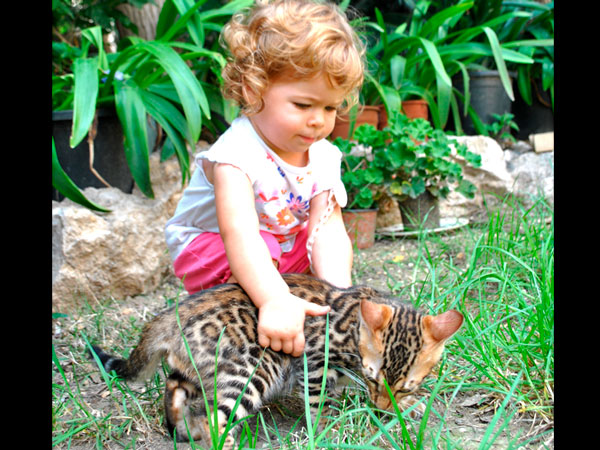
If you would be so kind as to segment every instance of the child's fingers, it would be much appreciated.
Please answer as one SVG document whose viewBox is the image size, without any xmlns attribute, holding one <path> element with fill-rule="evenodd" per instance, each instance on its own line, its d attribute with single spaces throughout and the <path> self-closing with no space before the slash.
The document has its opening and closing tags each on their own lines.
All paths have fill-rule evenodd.
<svg viewBox="0 0 600 450">
<path fill-rule="evenodd" d="M 294 350 L 294 340 L 290 339 L 288 339 L 282 341 L 282 351 L 287 354 L 289 354 L 293 352 Z"/>
<path fill-rule="evenodd" d="M 270 338 L 267 335 L 260 333 L 258 335 L 258 341 L 260 346 L 265 347 L 269 347 L 271 343 L 271 342 Z"/>
<path fill-rule="evenodd" d="M 301 332 L 296 335 L 293 341 L 293 351 L 291 352 L 292 356 L 297 357 L 303 354 L 305 343 L 305 337 L 303 332 Z"/>
<path fill-rule="evenodd" d="M 315 316 L 324 315 L 331 311 L 329 306 L 323 306 L 315 304 L 316 303 L 304 302 L 306 303 L 305 308 L 305 313 L 306 315 Z"/>
<path fill-rule="evenodd" d="M 283 346 L 282 344 L 282 340 L 278 338 L 271 338 L 270 341 L 270 347 L 275 351 L 279 351 L 281 350 Z"/>
</svg>

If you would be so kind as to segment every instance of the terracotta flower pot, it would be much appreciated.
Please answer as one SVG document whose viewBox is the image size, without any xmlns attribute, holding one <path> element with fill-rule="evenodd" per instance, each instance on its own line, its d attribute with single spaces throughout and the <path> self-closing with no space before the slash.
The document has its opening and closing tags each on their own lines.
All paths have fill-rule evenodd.
<svg viewBox="0 0 600 450">
<path fill-rule="evenodd" d="M 429 110 L 427 101 L 423 99 L 418 99 L 414 100 L 406 100 L 402 101 L 401 110 L 407 117 L 411 119 L 418 118 L 423 118 L 429 121 Z M 387 112 L 384 105 L 380 105 L 380 109 L 379 122 L 378 129 L 382 130 L 386 127 L 388 123 L 388 119 Z"/>
<path fill-rule="evenodd" d="M 373 126 L 378 127 L 380 110 L 379 106 L 367 106 L 362 106 L 362 109 L 356 119 L 355 129 L 360 125 L 366 123 L 372 124 Z M 349 138 L 350 123 L 350 119 L 349 115 L 345 114 L 336 116 L 336 122 L 333 130 L 330 136 L 332 140 L 339 136 L 345 139 Z"/>
<path fill-rule="evenodd" d="M 377 209 L 347 209 L 342 211 L 343 220 L 348 234 L 353 245 L 360 249 L 370 248 L 374 244 L 376 223 Z"/>
<path fill-rule="evenodd" d="M 428 120 L 428 104 L 426 100 L 422 99 L 416 99 L 414 100 L 406 100 L 402 101 L 401 108 L 402 112 L 408 117 L 412 119 L 417 118 L 423 118 Z"/>
</svg>

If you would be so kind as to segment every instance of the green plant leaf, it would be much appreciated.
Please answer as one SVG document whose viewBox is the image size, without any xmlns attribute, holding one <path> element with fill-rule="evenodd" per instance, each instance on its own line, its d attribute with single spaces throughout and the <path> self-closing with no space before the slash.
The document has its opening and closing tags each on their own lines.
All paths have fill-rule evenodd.
<svg viewBox="0 0 600 450">
<path fill-rule="evenodd" d="M 161 40 L 166 41 L 170 41 L 185 27 L 194 43 L 200 47 L 204 46 L 205 36 L 205 31 L 208 29 L 220 32 L 221 26 L 216 23 L 211 23 L 211 20 L 223 16 L 229 16 L 241 10 L 252 5 L 253 0 L 233 0 L 218 8 L 209 9 L 204 11 L 199 10 L 208 0 L 199 0 L 197 3 L 190 0 L 172 0 L 172 3 L 181 16 L 176 22 L 172 11 L 168 10 L 163 20 L 159 20 L 161 33 Z"/>
<path fill-rule="evenodd" d="M 373 196 L 371 191 L 367 186 L 363 186 L 356 197 L 356 204 L 361 208 L 366 209 L 371 207 L 374 201 Z"/>
<path fill-rule="evenodd" d="M 161 8 L 158 20 L 156 27 L 156 40 L 170 40 L 172 36 L 165 36 L 167 32 L 171 31 L 176 20 L 178 13 L 177 9 L 171 0 L 166 0 Z M 175 34 L 173 31 L 173 35 Z"/>
<path fill-rule="evenodd" d="M 189 155 L 185 146 L 184 137 L 187 129 L 185 119 L 178 109 L 166 99 L 160 96 L 147 91 L 139 91 L 142 101 L 148 112 L 161 126 L 165 131 L 169 139 L 169 142 L 178 159 L 182 175 L 182 184 L 184 184 L 189 177 Z"/>
<path fill-rule="evenodd" d="M 383 183 L 383 174 L 381 170 L 376 168 L 371 167 L 365 170 L 365 182 L 375 184 L 379 184 Z"/>
<path fill-rule="evenodd" d="M 403 192 L 401 183 L 397 181 L 393 181 L 389 186 L 389 190 L 392 194 L 400 196 Z"/>
<path fill-rule="evenodd" d="M 87 134 L 90 127 L 93 121 L 96 108 L 96 101 L 98 90 L 98 60 L 96 56 L 93 58 L 78 58 L 74 61 L 73 66 L 74 80 L 73 121 L 72 131 L 70 139 L 70 146 L 73 148 L 79 144 Z"/>
<path fill-rule="evenodd" d="M 419 38 L 420 43 L 427 54 L 434 68 L 436 77 L 438 114 L 439 120 L 442 127 L 445 125 L 448 117 L 450 105 L 450 100 L 452 89 L 452 82 L 445 68 L 441 58 L 434 43 L 433 42 L 423 38 Z"/>
<path fill-rule="evenodd" d="M 390 63 L 390 73 L 392 82 L 395 89 L 399 89 L 403 81 L 406 63 L 406 59 L 400 55 L 396 55 L 391 58 Z"/>
<path fill-rule="evenodd" d="M 493 55 L 501 81 L 506 92 L 511 101 L 514 101 L 514 93 L 512 88 L 512 84 L 508 72 L 496 33 L 490 27 L 483 27 L 483 29 L 488 38 Z"/>
<path fill-rule="evenodd" d="M 178 30 L 185 25 L 190 37 L 195 44 L 201 47 L 204 47 L 204 37 L 205 37 L 203 24 L 198 12 L 198 9 L 208 0 L 200 0 L 194 3 L 192 0 L 171 0 L 181 16 L 181 17 L 171 28 L 165 35 L 164 40 L 170 40 Z"/>
<path fill-rule="evenodd" d="M 109 67 L 106 53 L 104 49 L 104 44 L 103 39 L 102 30 L 100 26 L 95 26 L 82 30 L 81 34 L 83 38 L 87 39 L 90 42 L 97 48 L 98 52 L 98 61 L 100 69 L 106 71 Z"/>
<path fill-rule="evenodd" d="M 139 45 L 154 56 L 170 77 L 175 87 L 184 111 L 188 124 L 190 136 L 194 144 L 199 138 L 202 123 L 202 119 L 200 108 L 206 117 L 210 119 L 210 110 L 207 98 L 199 82 L 190 69 L 176 52 L 167 44 L 159 42 L 144 42 Z"/>
<path fill-rule="evenodd" d="M 219 8 L 212 9 L 200 12 L 199 14 L 202 21 L 206 22 L 215 18 L 218 17 L 231 15 L 241 10 L 242 9 L 250 7 L 254 2 L 254 0 L 232 0 L 225 4 Z"/>
<path fill-rule="evenodd" d="M 477 190 L 477 188 L 474 184 L 469 181 L 465 179 L 461 179 L 457 188 L 456 191 L 460 193 L 465 196 L 465 197 L 470 199 L 474 198 L 474 196 Z"/>
<path fill-rule="evenodd" d="M 103 212 L 111 212 L 111 210 L 105 208 L 87 199 L 67 174 L 63 170 L 58 159 L 54 139 L 52 137 L 52 185 L 63 195 L 74 202 L 92 210 Z"/>
<path fill-rule="evenodd" d="M 116 95 L 115 99 L 117 114 L 123 127 L 124 139 L 124 145 L 126 157 L 132 175 L 137 185 L 140 189 L 147 197 L 154 198 L 151 183 L 149 169 L 149 151 L 147 131 L 147 112 L 137 87 L 131 79 L 124 83 L 116 83 L 115 87 Z"/>
<path fill-rule="evenodd" d="M 422 47 L 425 51 L 429 58 L 436 72 L 442 79 L 443 83 L 450 85 L 452 84 L 450 78 L 447 73 L 439 53 L 438 52 L 436 46 L 432 41 L 419 37 L 418 39 Z"/>
<path fill-rule="evenodd" d="M 416 176 L 411 179 L 411 191 L 410 195 L 414 198 L 425 192 L 425 183 L 422 177 Z"/>
<path fill-rule="evenodd" d="M 369 80 L 375 87 L 379 94 L 382 100 L 387 111 L 388 115 L 395 111 L 399 110 L 401 106 L 401 98 L 399 92 L 395 89 L 390 86 L 383 85 L 376 81 L 371 75 L 367 73 L 366 76 Z"/>
<path fill-rule="evenodd" d="M 465 1 L 453 6 L 446 8 L 432 16 L 422 27 L 418 34 L 422 37 L 427 37 L 431 36 L 438 31 L 438 30 L 447 20 L 458 16 L 460 17 L 466 11 L 473 7 L 475 1 Z"/>
</svg>

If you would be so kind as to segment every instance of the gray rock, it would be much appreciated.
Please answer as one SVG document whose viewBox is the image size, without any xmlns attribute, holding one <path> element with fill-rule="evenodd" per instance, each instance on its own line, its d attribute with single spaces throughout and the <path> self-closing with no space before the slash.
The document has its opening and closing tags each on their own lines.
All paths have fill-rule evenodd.
<svg viewBox="0 0 600 450">
<path fill-rule="evenodd" d="M 159 163 L 159 152 L 154 152 L 150 158 L 150 167 L 152 184 L 155 195 L 154 199 L 147 198 L 136 187 L 130 195 L 115 188 L 85 188 L 83 194 L 92 201 L 113 210 L 109 213 L 101 213 L 89 210 L 67 199 L 60 202 L 52 202 L 52 301 L 54 310 L 65 310 L 81 304 L 83 300 L 101 300 L 112 296 L 118 298 L 146 293 L 157 288 L 166 277 L 172 275 L 172 266 L 164 238 L 164 225 L 173 214 L 183 191 L 179 166 L 175 158 Z"/>
<path fill-rule="evenodd" d="M 465 165 L 463 160 L 455 154 L 455 158 L 463 167 L 463 177 L 476 185 L 477 189 L 474 199 L 468 199 L 455 192 L 451 192 L 448 198 L 440 201 L 441 217 L 463 217 L 479 220 L 485 216 L 485 209 L 500 203 L 507 194 L 514 193 L 526 206 L 530 204 L 541 195 L 552 205 L 554 201 L 554 152 L 539 153 L 533 152 L 531 145 L 523 141 L 519 141 L 508 150 L 503 150 L 496 141 L 491 138 L 483 136 L 462 136 L 452 138 L 466 144 L 470 151 L 480 154 L 482 158 L 481 167 L 475 168 Z"/>
</svg>

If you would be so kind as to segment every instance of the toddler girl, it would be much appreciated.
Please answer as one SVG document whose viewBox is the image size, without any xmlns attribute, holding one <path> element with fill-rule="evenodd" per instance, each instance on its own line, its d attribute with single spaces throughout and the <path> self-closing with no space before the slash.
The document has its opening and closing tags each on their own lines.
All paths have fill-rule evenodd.
<svg viewBox="0 0 600 450">
<path fill-rule="evenodd" d="M 341 217 L 341 209 L 346 203 L 346 193 L 340 178 L 341 152 L 326 139 L 333 128 L 337 111 L 346 109 L 355 104 L 363 78 L 364 49 L 343 13 L 335 5 L 298 0 L 283 0 L 258 3 L 250 12 L 235 15 L 223 30 L 223 37 L 232 55 L 223 71 L 225 96 L 239 102 L 241 114 L 209 150 L 196 155 L 196 168 L 172 218 L 166 224 L 166 239 L 176 273 L 190 294 L 223 282 L 239 282 L 259 310 L 258 340 L 260 344 L 297 356 L 302 353 L 305 340 L 303 329 L 305 315 L 324 315 L 329 309 L 302 300 L 292 295 L 280 274 L 309 272 L 340 287 L 351 285 L 352 248 Z"/>
</svg>

